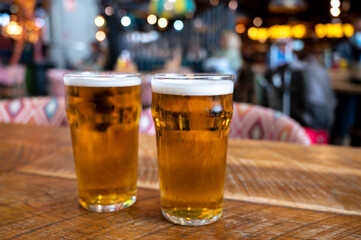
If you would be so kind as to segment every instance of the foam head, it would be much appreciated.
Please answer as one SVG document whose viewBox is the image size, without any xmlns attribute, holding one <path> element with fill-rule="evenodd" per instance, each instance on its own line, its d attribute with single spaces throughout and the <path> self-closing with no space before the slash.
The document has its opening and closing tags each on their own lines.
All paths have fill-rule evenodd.
<svg viewBox="0 0 361 240">
<path fill-rule="evenodd" d="M 72 86 L 95 87 L 118 87 L 135 86 L 141 84 L 141 79 L 139 74 L 125 74 L 103 73 L 89 73 L 85 72 L 83 73 L 74 73 L 64 74 L 64 84 L 67 85 Z"/>
<path fill-rule="evenodd" d="M 233 75 L 193 75 L 189 76 L 185 75 L 155 75 L 152 79 L 152 91 L 156 93 L 169 94 L 174 95 L 197 96 L 208 96 L 221 95 L 232 94 L 234 86 L 233 79 Z"/>
</svg>

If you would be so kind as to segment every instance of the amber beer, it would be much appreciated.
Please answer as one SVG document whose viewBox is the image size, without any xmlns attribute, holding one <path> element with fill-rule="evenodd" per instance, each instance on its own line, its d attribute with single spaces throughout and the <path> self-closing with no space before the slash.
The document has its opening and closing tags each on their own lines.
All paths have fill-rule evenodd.
<svg viewBox="0 0 361 240">
<path fill-rule="evenodd" d="M 137 164 L 138 156 L 138 124 L 141 107 L 140 98 L 140 85 L 141 81 L 139 75 L 86 73 L 82 74 L 66 74 L 64 78 L 66 97 L 66 110 L 71 131 L 73 150 L 78 184 L 80 205 L 89 210 L 100 212 L 115 211 L 132 205 L 136 199 Z"/>
<path fill-rule="evenodd" d="M 233 92 L 232 75 L 154 75 L 152 81 L 152 112 L 156 130 L 157 148 L 161 198 L 162 212 L 165 218 L 176 224 L 189 225 L 203 225 L 216 221 L 221 217 L 222 209 L 228 136 L 233 110 L 232 96 Z"/>
</svg>

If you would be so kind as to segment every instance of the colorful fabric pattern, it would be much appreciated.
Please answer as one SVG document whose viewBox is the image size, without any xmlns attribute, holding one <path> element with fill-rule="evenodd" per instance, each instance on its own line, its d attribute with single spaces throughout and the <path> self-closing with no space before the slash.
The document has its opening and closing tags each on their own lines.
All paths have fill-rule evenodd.
<svg viewBox="0 0 361 240">
<path fill-rule="evenodd" d="M 7 100 L 0 100 L 0 122 L 19 124 L 31 124 L 41 126 L 64 126 L 68 124 L 66 115 L 64 98 L 38 97 L 33 97 L 31 98 L 22 98 Z"/>
<path fill-rule="evenodd" d="M 277 111 L 259 106 L 241 103 L 235 103 L 232 121 L 229 136 L 231 138 L 266 140 L 290 142 L 298 143 L 308 145 L 310 144 L 310 140 L 304 129 L 296 121 L 285 115 Z"/>
</svg>

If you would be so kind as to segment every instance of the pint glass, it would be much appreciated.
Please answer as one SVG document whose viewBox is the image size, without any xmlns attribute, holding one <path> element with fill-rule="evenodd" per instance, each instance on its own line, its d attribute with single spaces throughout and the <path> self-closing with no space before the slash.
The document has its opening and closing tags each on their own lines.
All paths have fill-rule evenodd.
<svg viewBox="0 0 361 240">
<path fill-rule="evenodd" d="M 138 125 L 141 107 L 140 96 L 140 76 L 136 74 L 87 73 L 86 73 L 72 73 L 64 75 L 64 80 L 66 96 L 66 110 L 71 132 L 74 159 L 75 163 L 79 194 L 79 202 L 82 207 L 91 211 L 102 212 L 114 211 L 128 207 L 134 203 L 136 199 L 137 166 L 138 154 Z"/>
<path fill-rule="evenodd" d="M 225 176 L 228 136 L 233 110 L 232 96 L 233 92 L 233 75 L 199 74 L 186 75 L 170 74 L 160 74 L 152 76 L 152 113 L 156 131 L 158 163 L 162 212 L 165 218 L 174 223 L 184 225 L 202 225 L 211 223 L 219 219 L 222 213 L 223 196 Z"/>
</svg>

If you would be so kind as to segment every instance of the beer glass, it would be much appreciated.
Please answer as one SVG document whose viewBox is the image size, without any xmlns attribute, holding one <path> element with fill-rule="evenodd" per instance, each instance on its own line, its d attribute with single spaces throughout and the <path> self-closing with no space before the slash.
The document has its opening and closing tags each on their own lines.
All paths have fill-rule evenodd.
<svg viewBox="0 0 361 240">
<path fill-rule="evenodd" d="M 131 206 L 136 200 L 137 163 L 138 157 L 138 125 L 141 108 L 140 95 L 140 88 L 141 80 L 139 74 L 86 73 L 70 73 L 64 75 L 66 110 L 71 132 L 72 142 L 78 185 L 80 205 L 86 209 L 98 212 L 107 212 L 119 210 Z"/>
<path fill-rule="evenodd" d="M 162 212 L 164 217 L 175 224 L 186 225 L 203 225 L 211 223 L 219 219 L 222 213 L 223 196 L 225 176 L 228 136 L 233 110 L 232 96 L 233 92 L 233 75 L 203 74 L 157 74 L 152 77 L 152 113 L 156 131 L 156 136 Z"/>
</svg>

